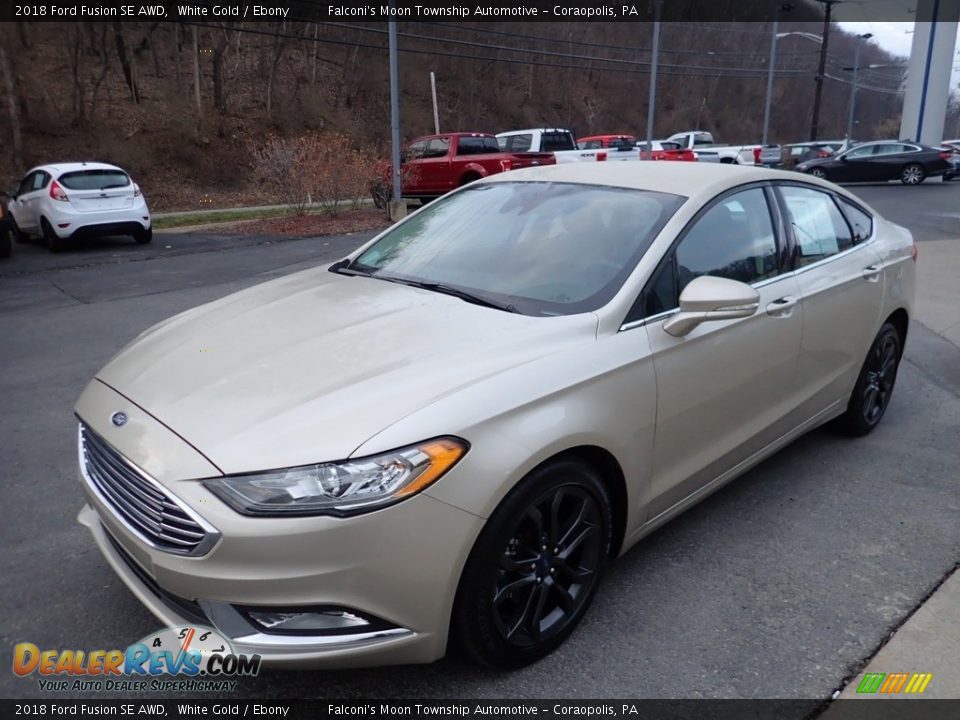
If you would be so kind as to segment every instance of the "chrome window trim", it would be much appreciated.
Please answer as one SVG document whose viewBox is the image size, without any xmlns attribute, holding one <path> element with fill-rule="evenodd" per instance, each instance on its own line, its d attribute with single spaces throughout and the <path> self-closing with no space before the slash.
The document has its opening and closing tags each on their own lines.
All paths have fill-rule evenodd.
<svg viewBox="0 0 960 720">
<path fill-rule="evenodd" d="M 91 491 L 110 512 L 111 517 L 115 519 L 127 530 L 142 542 L 155 550 L 169 554 L 184 557 L 199 557 L 207 554 L 219 541 L 221 534 L 217 529 L 197 513 L 186 503 L 172 492 L 138 467 L 117 451 L 117 456 L 126 466 L 163 495 L 179 506 L 182 511 L 202 528 L 205 534 L 201 541 L 187 552 L 179 552 L 157 544 L 136 528 L 114 508 L 114 501 L 106 497 L 87 472 L 83 435 L 84 422 L 78 423 L 78 459 L 81 475 L 86 485 Z"/>
</svg>

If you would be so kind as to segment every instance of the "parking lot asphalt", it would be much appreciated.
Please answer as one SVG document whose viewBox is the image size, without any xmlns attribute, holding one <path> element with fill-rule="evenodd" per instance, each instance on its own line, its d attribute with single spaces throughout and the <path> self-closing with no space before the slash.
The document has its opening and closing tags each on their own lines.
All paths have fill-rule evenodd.
<svg viewBox="0 0 960 720">
<path fill-rule="evenodd" d="M 812 432 L 652 535 L 614 564 L 583 625 L 559 651 L 533 666 L 506 675 L 479 670 L 453 657 L 428 666 L 345 671 L 266 672 L 240 683 L 235 697 L 440 698 L 660 697 L 827 698 L 872 655 L 892 630 L 912 611 L 960 559 L 960 472 L 960 349 L 916 322 L 912 327 L 894 399 L 880 428 L 866 439 L 850 440 L 823 429 Z M 88 380 L 122 346 L 148 326 L 179 311 L 264 280 L 340 257 L 370 235 L 282 241 L 168 234 L 145 250 L 126 240 L 104 240 L 78 251 L 52 257 L 37 246 L 17 246 L 13 260 L 0 265 L 0 429 L 4 498 L 0 506 L 0 608 L 0 653 L 25 640 L 44 648 L 122 649 L 159 625 L 113 574 L 75 517 L 83 499 L 77 482 L 73 403 Z M 960 188 L 930 184 L 914 188 L 872 186 L 851 188 L 881 212 L 915 230 L 920 240 L 945 240 Z M 24 679 L 0 672 L 0 697 L 52 697 L 38 689 L 36 678 Z"/>
</svg>

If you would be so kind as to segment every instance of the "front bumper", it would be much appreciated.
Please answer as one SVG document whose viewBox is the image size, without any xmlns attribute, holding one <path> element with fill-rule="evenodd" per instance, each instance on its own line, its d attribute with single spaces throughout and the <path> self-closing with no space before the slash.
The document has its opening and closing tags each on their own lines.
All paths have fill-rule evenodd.
<svg viewBox="0 0 960 720">
<path fill-rule="evenodd" d="M 197 479 L 219 474 L 199 453 L 150 416 L 97 380 L 86 389 L 77 406 L 78 415 L 110 444 L 210 523 L 221 535 L 203 556 L 178 555 L 152 547 L 134 532 L 80 472 L 87 501 L 77 520 L 87 527 L 111 567 L 137 597 L 165 625 L 201 624 L 213 626 L 231 640 L 238 652 L 259 654 L 265 664 L 320 667 L 350 667 L 431 662 L 445 654 L 450 614 L 461 570 L 484 521 L 480 518 L 422 494 L 385 509 L 349 518 L 261 518 L 240 516 L 207 491 Z M 272 633 L 256 626 L 238 608 L 305 609 L 319 606 L 343 608 L 384 621 L 375 629 L 336 634 L 293 635 Z M 110 427 L 110 412 L 124 411 L 130 419 L 122 428 Z"/>
</svg>

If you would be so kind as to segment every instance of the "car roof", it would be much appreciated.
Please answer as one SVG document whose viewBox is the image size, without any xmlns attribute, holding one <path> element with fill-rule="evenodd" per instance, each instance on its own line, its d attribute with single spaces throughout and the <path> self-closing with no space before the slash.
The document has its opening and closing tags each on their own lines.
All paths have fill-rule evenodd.
<svg viewBox="0 0 960 720">
<path fill-rule="evenodd" d="M 114 170 L 122 172 L 127 172 L 116 166 L 98 162 L 67 162 L 63 163 L 57 163 L 38 166 L 30 169 L 27 174 L 38 170 L 42 170 L 51 174 L 59 176 L 65 173 L 86 170 Z"/>
<path fill-rule="evenodd" d="M 701 163 L 654 161 L 631 162 L 591 162 L 569 163 L 521 169 L 497 174 L 484 179 L 483 183 L 520 181 L 527 182 L 551 182 L 584 184 L 661 192 L 694 199 L 705 200 L 727 189 L 748 183 L 772 180 L 799 181 L 836 190 L 833 185 L 808 176 L 800 176 L 794 172 L 773 170 L 767 168 L 718 163 Z"/>
</svg>

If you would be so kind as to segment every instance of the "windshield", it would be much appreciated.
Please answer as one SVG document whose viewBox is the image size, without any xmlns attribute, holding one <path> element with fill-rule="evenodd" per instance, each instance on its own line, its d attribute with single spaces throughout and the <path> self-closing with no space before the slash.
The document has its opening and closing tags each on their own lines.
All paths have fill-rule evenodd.
<svg viewBox="0 0 960 720">
<path fill-rule="evenodd" d="M 458 288 L 529 315 L 566 315 L 594 310 L 609 302 L 665 223 L 685 201 L 683 197 L 657 192 L 564 183 L 530 182 L 500 182 L 481 185 L 439 199 L 390 231 L 356 258 L 349 268 L 376 275 Z"/>
</svg>

